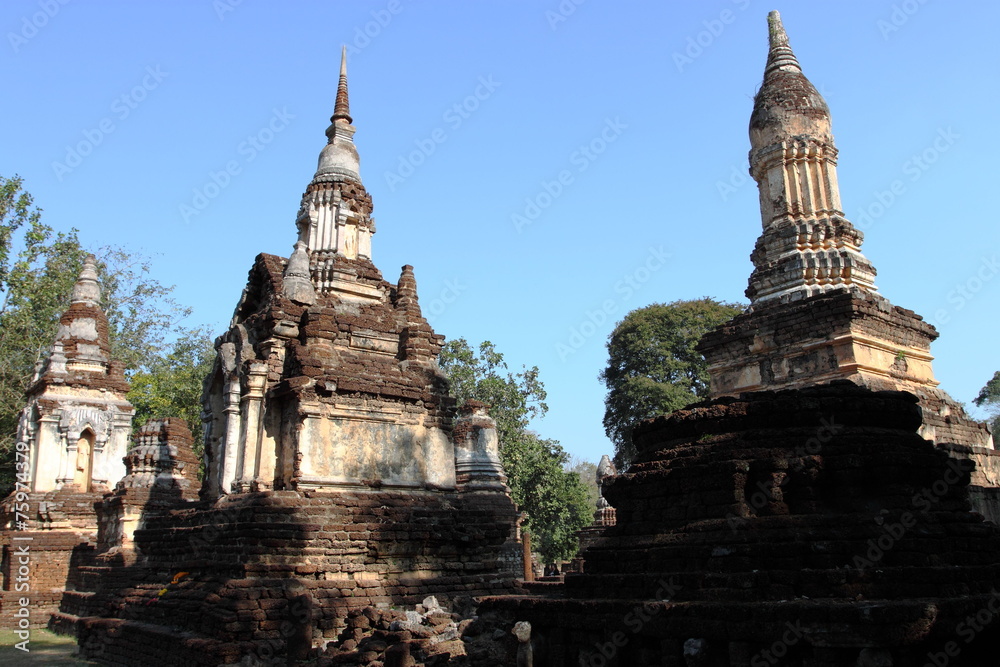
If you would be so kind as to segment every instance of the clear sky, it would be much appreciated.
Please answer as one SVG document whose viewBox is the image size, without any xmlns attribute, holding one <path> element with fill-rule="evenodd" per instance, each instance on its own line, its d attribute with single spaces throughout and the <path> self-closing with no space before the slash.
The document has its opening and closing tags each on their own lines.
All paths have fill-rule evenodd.
<svg viewBox="0 0 1000 667">
<path fill-rule="evenodd" d="M 351 106 L 365 185 L 374 197 L 377 226 L 372 259 L 393 283 L 402 264 L 414 264 L 422 306 L 438 333 L 494 342 L 513 367 L 539 365 L 551 411 L 533 427 L 591 461 L 612 449 L 602 427 L 604 389 L 596 377 L 606 361 L 606 337 L 625 312 L 652 303 L 707 296 L 743 302 L 753 244 L 760 231 L 756 188 L 747 175 L 748 118 L 767 54 L 766 12 L 779 8 L 801 66 L 830 104 L 840 157 L 839 176 L 846 214 L 866 232 L 865 253 L 878 270 L 882 294 L 937 324 L 942 336 L 933 346 L 937 378 L 956 399 L 969 403 L 1000 365 L 996 339 L 1000 230 L 987 202 L 997 195 L 999 4 L 932 0 L 761 3 L 757 0 L 674 2 L 541 1 L 537 2 L 352 2 L 5 0 L 0 7 L 0 65 L 7 92 L 0 113 L 0 175 L 20 174 L 52 227 L 78 229 L 86 245 L 120 244 L 154 256 L 154 278 L 175 286 L 178 300 L 195 308 L 190 325 L 207 324 L 220 334 L 227 324 L 257 252 L 288 255 L 295 240 L 294 216 L 323 144 L 333 105 L 342 43 L 348 45 Z"/>
</svg>

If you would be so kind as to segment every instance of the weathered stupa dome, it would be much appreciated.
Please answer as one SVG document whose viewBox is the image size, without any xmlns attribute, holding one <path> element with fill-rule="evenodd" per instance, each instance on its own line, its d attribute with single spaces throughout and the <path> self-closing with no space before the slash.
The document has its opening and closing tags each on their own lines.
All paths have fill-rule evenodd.
<svg viewBox="0 0 1000 667">
<path fill-rule="evenodd" d="M 778 12 L 773 10 L 768 16 L 770 45 L 763 82 L 755 97 L 749 128 L 752 150 L 756 151 L 795 137 L 810 137 L 832 145 L 833 141 L 829 108 L 820 93 L 804 74 L 790 46 Z"/>
</svg>

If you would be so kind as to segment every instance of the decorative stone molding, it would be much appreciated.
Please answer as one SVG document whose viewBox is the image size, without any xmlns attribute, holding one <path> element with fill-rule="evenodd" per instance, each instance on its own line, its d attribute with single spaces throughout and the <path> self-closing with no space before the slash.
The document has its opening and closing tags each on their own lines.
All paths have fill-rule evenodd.
<svg viewBox="0 0 1000 667">
<path fill-rule="evenodd" d="M 825 101 L 805 76 L 789 44 L 777 12 L 770 16 L 770 47 L 763 83 L 756 96 L 750 123 L 750 172 L 760 188 L 760 209 L 763 231 L 751 256 L 754 267 L 746 293 L 752 305 L 773 300 L 787 302 L 839 289 L 854 288 L 875 292 L 875 269 L 859 250 L 864 236 L 844 217 L 836 174 L 837 150 L 834 145 L 829 110 Z"/>
</svg>

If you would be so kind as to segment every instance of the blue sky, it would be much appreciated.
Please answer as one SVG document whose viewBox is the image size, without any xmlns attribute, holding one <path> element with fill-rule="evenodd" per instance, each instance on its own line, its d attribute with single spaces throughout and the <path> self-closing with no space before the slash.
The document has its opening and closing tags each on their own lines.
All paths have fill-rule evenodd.
<svg viewBox="0 0 1000 667">
<path fill-rule="evenodd" d="M 955 398 L 968 403 L 1000 366 L 996 337 L 1000 231 L 987 203 L 997 190 L 998 4 L 932 0 L 761 3 L 757 0 L 616 3 L 574 0 L 529 2 L 266 2 L 259 0 L 108 2 L 6 0 L 0 7 L 0 67 L 9 92 L 0 111 L 0 175 L 21 174 L 50 226 L 77 229 L 87 245 L 119 244 L 154 256 L 154 274 L 195 310 L 190 323 L 226 327 L 257 252 L 290 253 L 299 198 L 313 173 L 333 106 L 341 45 L 348 44 L 351 105 L 365 184 L 374 199 L 378 231 L 373 240 L 373 260 L 393 283 L 402 264 L 414 264 L 423 311 L 445 336 L 493 341 L 513 367 L 539 365 L 551 412 L 533 427 L 591 461 L 612 449 L 602 427 L 604 389 L 596 377 L 606 361 L 606 336 L 626 312 L 651 303 L 706 296 L 741 302 L 751 268 L 749 254 L 760 231 L 756 188 L 747 175 L 747 123 L 767 52 L 766 12 L 778 8 L 805 73 L 828 99 L 840 155 L 839 176 L 846 215 L 866 232 L 865 253 L 879 271 L 877 283 L 884 296 L 937 324 L 942 336 L 933 346 L 936 376 Z"/>
</svg>

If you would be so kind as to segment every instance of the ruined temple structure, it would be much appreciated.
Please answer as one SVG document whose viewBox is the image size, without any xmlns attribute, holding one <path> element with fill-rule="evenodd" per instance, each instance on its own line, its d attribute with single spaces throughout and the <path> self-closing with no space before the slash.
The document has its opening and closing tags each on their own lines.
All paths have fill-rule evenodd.
<svg viewBox="0 0 1000 667">
<path fill-rule="evenodd" d="M 733 396 L 745 391 L 803 387 L 842 378 L 870 388 L 908 391 L 918 396 L 924 416 L 919 434 L 949 450 L 956 458 L 970 458 L 977 464 L 971 491 L 975 510 L 1000 523 L 1000 452 L 996 452 L 987 426 L 968 417 L 963 408 L 939 387 L 932 371 L 930 345 L 939 333 L 914 312 L 891 304 L 875 287 L 875 268 L 861 252 L 863 234 L 844 217 L 836 172 L 837 156 L 827 104 L 802 71 L 778 19 L 771 23 L 771 44 L 762 85 L 756 95 L 750 122 L 750 173 L 758 185 L 763 230 L 750 257 L 754 266 L 746 293 L 751 303 L 749 310 L 705 336 L 698 346 L 710 366 L 711 396 Z"/>
<path fill-rule="evenodd" d="M 188 484 L 192 462 L 183 456 L 184 431 L 170 421 L 145 429 L 129 455 L 129 476 L 101 504 L 101 554 L 80 573 L 85 585 L 65 599 L 53 625 L 76 631 L 83 655 L 114 665 L 163 664 L 266 664 L 314 655 L 339 634 L 351 609 L 417 604 L 430 594 L 447 604 L 455 599 L 510 591 L 515 577 L 499 557 L 513 531 L 516 513 L 498 456 L 495 424 L 482 405 L 469 402 L 458 412 L 436 358 L 443 340 L 422 317 L 412 266 L 405 266 L 396 285 L 385 280 L 372 261 L 372 201 L 361 181 L 348 100 L 346 60 L 342 60 L 334 113 L 314 177 L 308 185 L 295 221 L 299 236 L 289 259 L 261 253 L 256 259 L 228 331 L 217 339 L 217 361 L 204 386 L 204 480 L 196 501 Z"/>
<path fill-rule="evenodd" d="M 132 446 L 124 458 L 126 473 L 111 493 L 105 495 L 97 504 L 99 560 L 104 563 L 131 563 L 142 554 L 135 553 L 134 536 L 135 530 L 144 528 L 147 522 L 198 498 L 198 461 L 193 449 L 192 437 L 186 422 L 181 418 L 151 419 L 138 430 Z"/>
<path fill-rule="evenodd" d="M 224 494 L 263 490 L 455 489 L 457 483 L 455 457 L 474 445 L 464 441 L 457 452 L 449 434 L 454 403 L 447 396 L 447 382 L 435 362 L 444 337 L 433 332 L 420 310 L 412 266 L 404 266 L 397 285 L 385 281 L 371 259 L 371 239 L 375 231 L 371 198 L 362 184 L 347 97 L 346 71 L 342 69 L 335 110 L 316 172 L 303 197 L 296 222 L 299 238 L 289 259 L 259 254 L 228 332 L 220 338 L 217 363 L 204 394 L 206 446 L 206 498 L 215 499 Z M 492 462 L 473 476 L 495 478 L 498 491 L 503 485 L 494 441 Z"/>
<path fill-rule="evenodd" d="M 579 546 L 577 555 L 570 564 L 570 571 L 582 572 L 584 567 L 584 560 L 582 555 L 601 535 L 605 529 L 616 524 L 616 510 L 604 496 L 604 486 L 612 480 L 617 473 L 616 468 L 608 455 L 603 455 L 598 464 L 595 475 L 598 491 L 598 496 L 592 524 L 578 531 L 577 536 Z"/>
<path fill-rule="evenodd" d="M 1000 529 L 971 509 L 972 462 L 940 444 L 960 441 L 987 451 L 990 437 L 934 385 L 927 346 L 936 333 L 915 314 L 893 306 L 874 291 L 874 270 L 860 251 L 861 235 L 843 218 L 836 192 L 835 157 L 826 104 L 802 74 L 776 12 L 771 13 L 768 63 L 750 124 L 752 172 L 760 185 L 765 230 L 754 252 L 750 311 L 706 336 L 701 347 L 710 361 L 715 398 L 638 425 L 633 436 L 638 455 L 628 470 L 604 484 L 604 495 L 616 511 L 616 525 L 605 530 L 584 553 L 584 573 L 567 575 L 559 593 L 486 598 L 478 609 L 509 632 L 516 622 L 529 622 L 535 663 L 551 667 L 698 666 L 899 667 L 995 665 L 1000 645 Z"/>
<path fill-rule="evenodd" d="M 718 398 L 650 421 L 635 429 L 636 461 L 606 487 L 605 494 L 617 511 L 617 521 L 586 552 L 584 574 L 567 574 L 562 594 L 489 598 L 480 605 L 479 614 L 530 623 L 549 667 L 661 665 L 848 667 L 924 667 L 930 655 L 946 655 L 949 665 L 991 665 L 1000 649 L 1000 530 L 968 510 L 966 462 L 953 459 L 916 434 L 922 420 L 915 397 L 902 392 L 874 392 L 844 380 L 816 387 Z"/>
<path fill-rule="evenodd" d="M 98 527 L 93 505 L 126 472 L 121 459 L 126 450 L 134 411 L 126 396 L 128 389 L 121 363 L 111 359 L 107 316 L 100 307 L 101 295 L 94 256 L 88 256 L 72 292 L 70 306 L 61 317 L 55 341 L 47 357 L 40 362 L 27 392 L 27 404 L 21 413 L 16 440 L 18 487 L 2 504 L 2 590 L 0 594 L 0 620 L 8 621 L 19 608 L 18 599 L 27 598 L 31 626 L 46 626 L 50 612 L 57 610 L 63 590 L 75 587 L 75 575 L 70 565 L 87 562 L 96 544 Z M 30 590 L 17 587 L 28 580 L 17 575 L 25 548 L 30 554 Z"/>
</svg>

